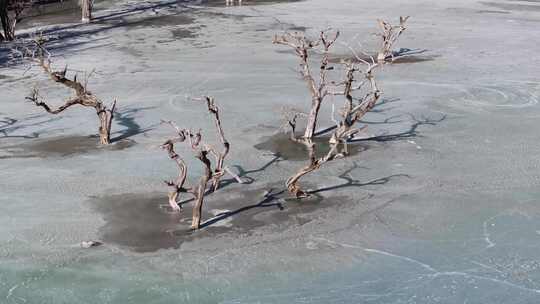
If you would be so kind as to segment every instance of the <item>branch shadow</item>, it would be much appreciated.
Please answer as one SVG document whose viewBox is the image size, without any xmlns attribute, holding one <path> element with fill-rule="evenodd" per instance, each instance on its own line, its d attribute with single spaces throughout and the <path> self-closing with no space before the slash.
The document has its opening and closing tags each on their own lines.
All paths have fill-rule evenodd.
<svg viewBox="0 0 540 304">
<path fill-rule="evenodd" d="M 201 224 L 201 228 L 209 227 L 210 226 L 234 216 L 255 208 L 270 208 L 275 207 L 281 210 L 285 210 L 284 203 L 289 199 L 293 199 L 297 201 L 303 201 L 306 199 L 301 199 L 286 197 L 287 189 L 278 189 L 270 188 L 259 202 L 239 208 L 235 210 L 223 212 L 217 215 Z M 361 182 L 349 176 L 351 172 L 360 167 L 355 162 L 353 166 L 342 173 L 338 177 L 345 180 L 345 182 L 341 184 L 318 189 L 317 190 L 309 191 L 310 197 L 321 201 L 325 199 L 319 193 L 343 188 L 354 187 L 362 187 L 372 185 L 384 185 L 396 178 L 404 177 L 409 178 L 411 177 L 406 174 L 396 174 L 376 179 L 366 182 Z"/>
<path fill-rule="evenodd" d="M 237 175 L 245 182 L 242 184 L 252 184 L 256 180 L 248 175 L 251 174 L 265 171 L 269 167 L 274 164 L 282 160 L 280 155 L 274 155 L 274 158 L 262 165 L 261 167 L 249 170 L 244 169 L 241 165 L 234 165 L 230 166 L 237 170 Z M 220 188 L 225 187 L 229 185 L 238 182 L 233 178 L 229 178 L 220 181 Z"/>
<path fill-rule="evenodd" d="M 33 139 L 38 138 L 41 133 L 39 132 L 33 132 L 28 135 L 9 135 L 18 131 L 29 127 L 33 127 L 40 126 L 47 123 L 61 119 L 61 117 L 54 117 L 48 118 L 44 120 L 35 122 L 23 122 L 19 119 L 12 118 L 7 116 L 0 119 L 0 138 L 10 138 L 29 139 Z M 43 117 L 43 115 L 35 115 L 24 119 L 25 121 Z"/>
<path fill-rule="evenodd" d="M 180 4 L 181 0 L 172 0 L 159 3 L 152 4 L 146 5 L 139 5 L 134 7 L 130 7 L 114 12 L 107 14 L 100 15 L 94 16 L 91 25 L 102 24 L 107 24 L 106 21 L 122 20 L 122 18 L 139 14 L 152 10 L 155 12 L 155 10 L 166 7 L 172 8 L 176 4 Z M 88 24 L 78 23 L 73 24 L 54 26 L 42 32 L 45 35 L 50 35 L 60 33 L 71 30 L 76 29 L 83 27 L 88 27 Z M 95 32 L 92 30 L 90 31 L 84 31 L 78 32 L 82 34 Z M 124 25 L 122 24 L 115 24 L 112 28 Z M 28 38 L 28 35 L 22 35 L 18 37 Z M 107 27 L 106 27 L 102 29 L 104 30 L 112 29 Z M 63 38 L 69 38 L 74 36 L 66 36 Z M 98 31 L 100 29 L 95 29 Z"/>
<path fill-rule="evenodd" d="M 411 177 L 406 174 L 395 174 L 388 176 L 371 180 L 366 182 L 362 182 L 351 177 L 350 173 L 355 170 L 361 168 L 355 161 L 353 166 L 342 173 L 337 177 L 346 181 L 340 184 L 326 187 L 317 189 L 316 190 L 308 191 L 309 194 L 314 194 L 338 189 L 342 188 L 353 187 L 362 187 L 372 185 L 383 185 L 389 183 L 393 179 L 402 177 L 409 178 Z"/>
<path fill-rule="evenodd" d="M 153 106 L 151 107 L 133 108 L 129 108 L 125 110 L 115 112 L 114 120 L 119 122 L 117 123 L 126 129 L 119 131 L 112 133 L 114 134 L 119 134 L 115 137 L 111 138 L 111 142 L 117 142 L 122 140 L 127 139 L 133 136 L 141 134 L 145 134 L 146 132 L 150 131 L 160 124 L 154 124 L 144 128 L 136 121 L 135 117 L 139 112 L 156 108 Z"/>
<path fill-rule="evenodd" d="M 270 189 L 267 194 L 265 194 L 263 199 L 258 203 L 242 207 L 238 209 L 221 213 L 210 219 L 201 224 L 201 228 L 208 227 L 219 222 L 235 215 L 255 208 L 265 208 L 276 207 L 280 210 L 284 210 L 283 203 L 274 201 L 279 200 L 279 196 L 287 191 L 284 189 L 274 193 L 272 188 Z"/>
<path fill-rule="evenodd" d="M 95 17 L 93 20 L 98 22 L 125 17 L 145 12 L 149 10 L 154 10 L 166 7 L 170 8 L 174 8 L 174 5 L 179 5 L 188 8 L 187 6 L 180 4 L 185 1 L 177 0 L 170 0 L 172 1 L 167 1 L 154 4 L 146 5 L 141 5 L 136 7 L 132 7 L 116 12 Z"/>
<path fill-rule="evenodd" d="M 393 54 L 394 58 L 401 56 L 416 55 L 422 54 L 428 52 L 428 49 L 417 49 L 403 48 L 398 49 L 400 50 L 394 51 L 393 50 Z"/>
<path fill-rule="evenodd" d="M 18 58 L 12 58 L 20 56 L 14 55 L 13 50 L 21 47 L 25 48 L 30 40 L 38 33 L 47 38 L 47 50 L 53 52 L 57 52 L 66 51 L 90 43 L 109 38 L 92 38 L 91 36 L 118 28 L 133 26 L 144 25 L 150 21 L 165 18 L 182 15 L 189 11 L 194 9 L 186 5 L 180 0 L 173 0 L 164 2 L 143 5 L 139 4 L 105 14 L 95 16 L 90 24 L 79 23 L 50 26 L 43 30 L 38 29 L 17 35 L 17 40 L 13 42 L 0 44 L 0 65 L 15 65 L 24 62 Z M 167 12 L 159 14 L 157 10 L 163 8 L 175 8 L 180 6 L 187 10 L 173 12 Z M 154 12 L 154 15 L 130 20 L 124 18 L 135 16 L 150 11 Z M 111 43 L 90 47 L 97 48 L 113 44 Z M 81 38 L 86 37 L 87 39 L 77 41 L 76 38 Z"/>
<path fill-rule="evenodd" d="M 401 48 L 398 50 L 392 52 L 392 57 L 391 55 L 389 59 L 391 64 L 399 64 L 416 63 L 429 61 L 433 61 L 441 55 L 430 54 L 432 55 L 422 55 L 430 50 L 426 49 L 417 49 Z"/>
<path fill-rule="evenodd" d="M 408 129 L 402 132 L 397 133 L 393 134 L 385 134 L 363 138 L 353 138 L 348 141 L 352 143 L 357 142 L 367 141 L 386 142 L 402 140 L 412 138 L 419 136 L 418 133 L 418 128 L 422 126 L 429 125 L 434 126 L 441 122 L 445 120 L 447 116 L 443 114 L 439 119 L 428 118 L 423 116 L 421 119 L 417 119 L 414 115 L 408 114 L 414 122 Z"/>
</svg>

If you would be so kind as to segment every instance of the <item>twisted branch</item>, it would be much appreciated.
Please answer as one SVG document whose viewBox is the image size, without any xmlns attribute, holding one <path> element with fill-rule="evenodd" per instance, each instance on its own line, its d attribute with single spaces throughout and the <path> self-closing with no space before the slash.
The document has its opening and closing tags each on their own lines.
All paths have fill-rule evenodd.
<svg viewBox="0 0 540 304">
<path fill-rule="evenodd" d="M 378 22 L 380 30 L 379 36 L 382 38 L 381 48 L 378 53 L 377 60 L 380 63 L 385 63 L 389 57 L 393 62 L 393 46 L 398 39 L 401 35 L 406 29 L 406 23 L 409 18 L 409 16 L 404 17 L 400 16 L 399 25 L 393 25 L 386 21 L 379 19 Z"/>
<path fill-rule="evenodd" d="M 307 85 L 312 97 L 311 108 L 309 112 L 306 128 L 303 137 L 311 139 L 314 135 L 317 125 L 318 117 L 321 105 L 327 95 L 327 84 L 328 86 L 327 75 L 328 71 L 333 69 L 329 65 L 329 52 L 341 33 L 337 30 L 331 34 L 327 31 L 321 31 L 318 39 L 312 40 L 308 38 L 302 33 L 285 33 L 280 36 L 276 35 L 273 40 L 274 44 L 286 45 L 294 49 L 295 53 L 300 58 L 300 73 Z M 322 53 L 322 58 L 319 67 L 319 72 L 317 81 L 313 75 L 313 72 L 310 66 L 310 53 L 317 52 Z"/>
<path fill-rule="evenodd" d="M 221 122 L 219 107 L 217 106 L 213 97 L 207 96 L 199 100 L 205 100 L 208 111 L 213 115 L 214 121 L 220 141 L 223 146 L 223 150 L 219 151 L 212 146 L 203 142 L 202 139 L 201 131 L 193 132 L 192 130 L 179 128 L 174 122 L 168 121 L 161 122 L 172 126 L 176 132 L 176 137 L 166 141 L 160 146 L 167 151 L 169 158 L 175 161 L 179 170 L 177 180 L 164 182 L 173 189 L 169 193 L 169 204 L 174 211 L 180 211 L 181 207 L 178 204 L 180 193 L 186 192 L 194 195 L 196 202 L 193 210 L 192 229 L 199 229 L 201 221 L 201 216 L 204 199 L 208 182 L 212 180 L 212 190 L 215 191 L 219 188 L 220 179 L 227 173 L 231 174 L 235 179 L 241 183 L 243 182 L 240 178 L 224 165 L 224 161 L 230 150 L 230 144 L 225 137 Z M 186 163 L 174 150 L 174 143 L 187 143 L 193 152 L 195 157 L 204 165 L 204 172 L 201 176 L 197 185 L 193 187 L 189 187 L 185 186 L 188 173 L 188 169 Z M 215 159 L 215 167 L 209 158 L 209 154 L 213 155 Z"/>
<path fill-rule="evenodd" d="M 375 106 L 381 95 L 372 72 L 379 65 L 375 63 L 366 63 L 367 67 L 363 72 L 357 65 L 351 62 L 345 62 L 345 79 L 337 86 L 342 86 L 343 90 L 331 94 L 345 96 L 345 103 L 340 114 L 341 118 L 337 123 L 336 129 L 329 140 L 330 147 L 328 151 L 323 157 L 316 158 L 316 147 L 312 140 L 304 138 L 297 141 L 307 146 L 309 163 L 288 179 L 286 183 L 289 192 L 293 194 L 298 198 L 308 197 L 309 193 L 303 190 L 299 184 L 299 180 L 306 175 L 318 169 L 326 163 L 339 158 L 342 158 L 348 155 L 347 141 L 361 130 L 353 126 L 368 112 Z M 368 93 L 363 97 L 358 99 L 353 96 L 354 92 L 362 89 L 365 83 L 369 84 Z M 356 85 L 356 73 L 361 72 L 364 79 L 360 84 Z"/>
<path fill-rule="evenodd" d="M 35 105 L 42 108 L 47 112 L 51 114 L 58 114 L 75 105 L 79 105 L 87 107 L 93 107 L 100 121 L 99 132 L 101 144 L 110 144 L 110 135 L 112 122 L 117 101 L 115 99 L 109 108 L 96 96 L 86 89 L 87 87 L 77 80 L 77 75 L 74 75 L 73 79 L 67 78 L 68 67 L 66 66 L 60 71 L 53 70 L 50 58 L 50 54 L 43 45 L 44 41 L 41 37 L 33 41 L 36 46 L 36 50 L 25 49 L 23 55 L 36 61 L 43 70 L 50 78 L 54 82 L 61 84 L 73 90 L 75 95 L 64 101 L 64 104 L 54 109 L 40 96 L 38 88 L 33 88 L 31 94 L 25 98 Z"/>
</svg>

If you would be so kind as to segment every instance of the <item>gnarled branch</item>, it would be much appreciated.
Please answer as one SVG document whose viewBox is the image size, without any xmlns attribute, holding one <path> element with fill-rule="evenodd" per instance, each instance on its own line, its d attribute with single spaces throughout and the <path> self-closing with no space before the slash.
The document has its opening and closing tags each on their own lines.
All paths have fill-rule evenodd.
<svg viewBox="0 0 540 304">
<path fill-rule="evenodd" d="M 167 181 L 166 184 L 173 188 L 169 193 L 169 204 L 174 211 L 179 211 L 180 207 L 178 203 L 180 193 L 185 192 L 191 193 L 195 198 L 195 205 L 193 209 L 192 220 L 192 229 L 199 229 L 201 221 L 201 215 L 208 182 L 212 180 L 212 190 L 217 191 L 221 177 L 228 173 L 241 183 L 243 181 L 224 165 L 224 161 L 230 150 L 230 144 L 226 138 L 221 124 L 221 120 L 219 108 L 216 104 L 214 98 L 208 96 L 201 99 L 205 101 L 208 111 L 213 115 L 214 121 L 220 141 L 223 146 L 223 150 L 219 151 L 211 145 L 203 143 L 201 131 L 193 132 L 192 130 L 179 128 L 174 122 L 168 121 L 161 122 L 172 126 L 176 132 L 176 137 L 166 141 L 160 146 L 167 151 L 170 159 L 175 161 L 179 169 L 178 178 L 174 181 Z M 188 171 L 186 163 L 174 150 L 174 144 L 179 142 L 188 144 L 195 156 L 204 166 L 204 171 L 199 180 L 198 184 L 193 187 L 186 187 L 186 182 Z M 208 156 L 212 155 L 216 158 L 214 167 Z"/>
<path fill-rule="evenodd" d="M 308 115 L 306 127 L 303 137 L 311 139 L 314 135 L 315 131 L 317 127 L 318 117 L 322 102 L 327 95 L 327 84 L 328 86 L 327 75 L 328 71 L 333 69 L 329 65 L 329 56 L 330 48 L 334 45 L 340 34 L 340 32 L 321 31 L 318 39 L 314 40 L 309 39 L 302 33 L 285 33 L 280 36 L 276 35 L 273 40 L 273 44 L 279 44 L 288 46 L 294 49 L 295 53 L 300 58 L 300 72 L 308 87 L 312 98 L 311 107 Z M 310 65 L 310 54 L 314 52 L 322 53 L 322 58 L 319 64 L 319 72 L 317 80 Z"/>
<path fill-rule="evenodd" d="M 109 108 L 96 96 L 87 89 L 81 82 L 77 80 L 77 74 L 71 79 L 67 77 L 68 70 L 67 65 L 63 70 L 55 71 L 52 67 L 49 53 L 43 45 L 44 39 L 34 39 L 36 50 L 25 50 L 24 55 L 36 61 L 46 74 L 55 82 L 63 85 L 73 90 L 75 95 L 64 101 L 63 105 L 53 109 L 40 95 L 38 89 L 34 88 L 31 93 L 26 99 L 51 114 L 58 114 L 75 105 L 79 105 L 87 107 L 93 107 L 100 121 L 99 130 L 100 144 L 110 144 L 110 139 L 111 127 L 117 100 L 114 100 Z"/>
<path fill-rule="evenodd" d="M 378 22 L 380 30 L 379 36 L 380 36 L 382 40 L 380 49 L 378 53 L 377 60 L 380 63 L 385 63 L 388 58 L 391 58 L 393 61 L 393 46 L 398 39 L 401 35 L 406 29 L 406 23 L 409 18 L 409 16 L 404 17 L 400 16 L 399 25 L 393 25 L 386 21 L 379 19 Z"/>
<path fill-rule="evenodd" d="M 351 62 L 344 62 L 345 68 L 345 79 L 337 85 L 343 87 L 338 95 L 344 96 L 345 100 L 344 105 L 340 112 L 341 120 L 334 119 L 336 123 L 336 127 L 329 140 L 329 144 L 330 148 L 324 156 L 316 158 L 316 147 L 311 139 L 300 139 L 297 141 L 307 146 L 309 163 L 292 176 L 286 181 L 286 185 L 290 193 L 294 194 L 298 198 L 302 198 L 309 195 L 299 184 L 300 179 L 306 175 L 318 169 L 326 163 L 339 158 L 345 157 L 348 153 L 347 141 L 361 130 L 354 126 L 362 117 L 374 107 L 381 95 L 373 74 L 373 70 L 379 64 L 366 62 L 367 68 L 363 71 L 355 64 Z M 362 89 L 367 82 L 369 84 L 368 93 L 359 99 L 354 97 L 354 92 Z M 360 84 L 356 84 L 356 74 L 360 72 L 364 79 Z"/>
</svg>

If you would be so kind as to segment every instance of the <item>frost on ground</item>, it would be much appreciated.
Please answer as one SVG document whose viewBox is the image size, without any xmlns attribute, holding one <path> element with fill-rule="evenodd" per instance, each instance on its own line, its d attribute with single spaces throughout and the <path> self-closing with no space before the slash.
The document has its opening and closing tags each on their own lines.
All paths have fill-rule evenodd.
<svg viewBox="0 0 540 304">
<path fill-rule="evenodd" d="M 243 1 L 242 7 L 198 1 L 134 1 L 96 2 L 95 24 L 53 24 L 46 17 L 24 27 L 19 34 L 41 31 L 49 37 L 56 63 L 85 71 L 97 70 L 89 82 L 93 92 L 108 101 L 118 98 L 118 112 L 113 122 L 111 140 L 118 142 L 107 148 L 95 147 L 96 119 L 81 108 L 60 117 L 47 116 L 23 100 L 35 83 L 52 104 L 67 96 L 37 68 L 9 60 L 7 48 L 0 48 L 0 210 L 0 303 L 442 303 L 537 303 L 540 295 L 540 232 L 538 136 L 540 60 L 535 44 L 540 17 L 540 5 L 531 1 L 439 1 L 427 4 L 416 1 L 365 1 L 341 0 L 337 6 L 322 0 L 290 1 Z M 397 47 L 415 51 L 416 59 L 384 67 L 378 80 L 384 93 L 381 104 L 362 121 L 370 127 L 352 157 L 330 164 L 304 182 L 317 196 L 304 205 L 282 193 L 284 181 L 304 163 L 294 147 L 278 158 L 280 108 L 304 106 L 307 97 L 303 82 L 291 69 L 297 60 L 271 44 L 274 33 L 284 30 L 307 30 L 312 32 L 329 27 L 341 29 L 343 41 L 361 40 L 363 49 L 375 51 L 376 18 L 390 19 L 410 14 L 409 29 Z M 160 119 L 174 120 L 180 125 L 212 129 L 211 120 L 185 97 L 215 95 L 223 110 L 223 123 L 232 146 L 229 166 L 250 184 L 226 183 L 221 196 L 208 196 L 204 218 L 209 224 L 199 232 L 187 232 L 190 217 L 166 212 L 167 190 L 161 179 L 177 174 L 159 147 L 170 131 L 158 126 Z M 104 244 L 84 250 L 80 243 L 93 239 Z M 59 146 L 72 146 L 74 137 L 81 146 L 73 151 L 57 151 Z M 346 46 L 339 46 L 335 58 L 351 57 Z M 332 125 L 331 117 L 322 117 L 321 125 Z M 196 177 L 199 165 L 189 161 Z"/>
</svg>

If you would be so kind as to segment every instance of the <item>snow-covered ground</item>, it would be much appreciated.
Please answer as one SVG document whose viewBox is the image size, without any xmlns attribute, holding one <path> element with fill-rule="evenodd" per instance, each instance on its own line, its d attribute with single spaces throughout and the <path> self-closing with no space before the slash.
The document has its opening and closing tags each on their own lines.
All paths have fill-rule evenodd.
<svg viewBox="0 0 540 304">
<path fill-rule="evenodd" d="M 372 1 L 357 0 L 253 1 L 227 8 L 219 1 L 119 1 L 98 3 L 95 24 L 54 24 L 43 17 L 19 33 L 44 32 L 58 69 L 67 64 L 72 71 L 95 71 L 88 88 L 106 102 L 118 98 L 118 111 L 113 128 L 114 147 L 96 147 L 97 118 L 90 108 L 76 108 L 57 116 L 47 115 L 23 99 L 34 85 L 52 102 L 58 105 L 70 92 L 49 81 L 39 69 L 20 63 L 7 64 L 6 48 L 0 48 L 0 179 L 0 303 L 513 303 L 538 303 L 540 298 L 540 187 L 539 137 L 537 128 L 540 111 L 540 56 L 538 52 L 540 5 L 537 1 L 453 1 Z M 284 30 L 306 30 L 311 33 L 329 27 L 340 28 L 343 42 L 360 41 L 364 50 L 375 50 L 377 17 L 396 21 L 399 15 L 411 15 L 409 27 L 397 47 L 422 51 L 413 62 L 384 66 L 378 75 L 385 102 L 365 118 L 369 134 L 380 135 L 377 140 L 360 142 L 359 154 L 331 163 L 304 181 L 318 195 L 306 202 L 265 200 L 264 192 L 282 190 L 285 179 L 304 163 L 300 159 L 278 160 L 258 145 L 277 133 L 281 124 L 280 109 L 286 106 L 303 107 L 310 101 L 304 85 L 293 70 L 297 59 L 285 48 L 271 44 L 273 35 Z M 233 146 L 228 164 L 252 183 L 245 185 L 229 183 L 218 193 L 208 196 L 203 217 L 214 220 L 202 231 L 188 232 L 190 206 L 180 215 L 165 212 L 167 187 L 161 182 L 174 176 L 175 166 L 158 146 L 172 133 L 158 122 L 168 118 L 185 127 L 203 128 L 212 140 L 212 122 L 201 106 L 187 99 L 205 94 L 214 95 L 221 107 L 225 131 Z M 81 241 L 102 240 L 103 246 L 82 250 Z M 194 179 L 201 169 L 196 161 L 186 156 Z M 350 55 L 345 45 L 338 45 L 338 56 Z M 322 125 L 331 124 L 330 117 L 323 117 Z"/>
</svg>

